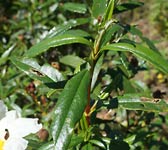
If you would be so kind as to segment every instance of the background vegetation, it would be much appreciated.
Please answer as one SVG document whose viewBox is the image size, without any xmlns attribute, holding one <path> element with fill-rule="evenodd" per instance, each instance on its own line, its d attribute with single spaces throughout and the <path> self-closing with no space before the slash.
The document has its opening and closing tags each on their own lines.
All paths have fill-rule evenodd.
<svg viewBox="0 0 168 150">
<path fill-rule="evenodd" d="M 59 0 L 51 0 L 47 1 L 41 0 L 8 0 L 4 1 L 0 1 L 0 88 L 0 97 L 7 105 L 9 109 L 15 109 L 25 117 L 38 117 L 42 123 L 44 128 L 37 136 L 30 135 L 26 138 L 29 140 L 29 149 L 34 149 L 45 150 L 53 148 L 61 142 L 64 135 L 60 129 L 62 126 L 67 128 L 68 120 L 62 122 L 61 118 L 64 118 L 64 112 L 68 110 L 70 106 L 68 98 L 79 88 L 79 95 L 82 94 L 82 100 L 71 102 L 75 105 L 70 111 L 69 117 L 72 118 L 73 134 L 65 135 L 67 139 L 62 143 L 68 146 L 61 149 L 83 150 L 116 149 L 151 149 L 155 150 L 159 149 L 164 150 L 168 148 L 167 112 L 168 80 L 167 76 L 168 72 L 167 66 L 168 53 L 167 49 L 168 29 L 167 15 L 168 5 L 165 0 L 152 0 L 142 3 L 135 1 L 116 0 L 106 1 L 95 0 L 91 1 L 87 0 L 80 1 L 74 0 L 69 1 Z M 98 42 L 102 29 L 105 29 L 105 33 L 102 38 Z M 107 24 L 111 18 L 114 19 L 112 27 Z M 99 53 L 91 52 L 98 46 Z M 140 44 L 140 48 L 134 47 L 130 44 L 135 44 Z M 87 97 L 88 84 L 90 84 L 89 94 L 89 98 Z M 91 73 L 92 83 L 85 84 L 89 81 Z M 61 116 L 55 118 L 54 113 Z M 90 99 L 89 104 L 85 104 L 88 99 Z M 89 74 L 86 72 L 91 67 Z M 105 50 L 110 48 L 110 52 Z M 114 11 L 112 8 L 114 2 Z M 107 47 L 109 43 L 111 47 Z"/>
</svg>

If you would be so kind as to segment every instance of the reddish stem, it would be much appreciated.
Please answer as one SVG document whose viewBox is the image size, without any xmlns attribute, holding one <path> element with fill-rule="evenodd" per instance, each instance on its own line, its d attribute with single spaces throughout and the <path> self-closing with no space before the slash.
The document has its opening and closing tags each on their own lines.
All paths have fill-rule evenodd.
<svg viewBox="0 0 168 150">
<path fill-rule="evenodd" d="M 87 105 L 85 109 L 85 116 L 89 127 L 90 123 L 90 115 L 89 115 L 91 107 L 90 106 L 90 98 L 91 86 L 90 87 L 91 83 L 88 88 L 88 94 L 87 101 Z"/>
</svg>

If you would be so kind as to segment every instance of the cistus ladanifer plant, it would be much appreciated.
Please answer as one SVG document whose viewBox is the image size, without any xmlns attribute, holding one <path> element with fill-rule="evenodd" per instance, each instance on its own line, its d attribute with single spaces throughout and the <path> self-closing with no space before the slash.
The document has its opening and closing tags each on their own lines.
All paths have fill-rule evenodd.
<svg viewBox="0 0 168 150">
<path fill-rule="evenodd" d="M 155 68 L 163 74 L 168 74 L 168 61 L 164 59 L 151 41 L 143 35 L 136 25 L 131 25 L 122 23 L 118 16 L 123 12 L 134 9 L 143 5 L 143 3 L 136 1 L 131 1 L 122 3 L 118 0 L 96 0 L 90 1 L 86 0 L 81 2 L 74 1 L 70 2 L 60 1 L 43 2 L 31 1 L 30 13 L 27 15 L 29 26 L 27 30 L 28 34 L 24 33 L 26 42 L 26 47 L 31 47 L 22 52 L 21 56 L 16 55 L 10 57 L 11 62 L 18 68 L 28 75 L 32 79 L 30 85 L 26 89 L 28 99 L 32 99 L 36 106 L 36 113 L 40 115 L 41 121 L 49 132 L 49 137 L 42 141 L 28 138 L 30 148 L 38 150 L 111 150 L 122 149 L 126 150 L 131 149 L 145 149 L 145 142 L 148 144 L 151 140 L 155 141 L 155 129 L 150 126 L 151 130 L 147 128 L 155 114 L 168 111 L 168 106 L 166 102 L 159 98 L 153 98 L 150 90 L 135 80 L 135 75 L 142 70 L 147 70 L 151 67 Z M 30 36 L 37 38 L 30 41 Z M 49 7 L 48 15 L 45 15 L 48 7 Z M 38 94 L 38 88 L 42 90 Z M 34 114 L 29 111 L 29 115 Z M 8 49 L 9 53 L 13 50 Z M 27 105 L 27 108 L 31 107 Z M 26 113 L 26 107 L 24 112 Z"/>
</svg>

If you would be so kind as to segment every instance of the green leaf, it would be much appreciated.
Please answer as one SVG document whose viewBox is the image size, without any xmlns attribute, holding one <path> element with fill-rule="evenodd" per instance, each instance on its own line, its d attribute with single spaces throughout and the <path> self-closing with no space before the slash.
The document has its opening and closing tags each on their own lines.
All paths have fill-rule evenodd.
<svg viewBox="0 0 168 150">
<path fill-rule="evenodd" d="M 114 8 L 114 0 L 110 0 L 110 1 L 107 8 L 105 13 L 104 20 L 106 22 L 110 20 L 111 19 L 112 19 L 113 12 Z"/>
<path fill-rule="evenodd" d="M 86 13 L 87 9 L 85 4 L 77 3 L 68 2 L 63 4 L 63 8 L 69 11 L 83 14 Z"/>
<path fill-rule="evenodd" d="M 78 67 L 79 66 L 84 63 L 86 63 L 84 62 L 86 61 L 81 58 L 77 56 L 71 55 L 67 55 L 63 57 L 60 59 L 60 62 L 66 65 L 68 65 L 74 68 Z"/>
<path fill-rule="evenodd" d="M 82 143 L 84 141 L 84 137 L 78 134 L 79 135 L 73 135 L 71 139 L 71 141 L 69 147 L 70 148 L 71 148 L 77 145 Z"/>
<path fill-rule="evenodd" d="M 122 51 L 127 51 L 132 53 L 139 57 L 140 57 L 145 60 L 151 63 L 152 64 L 161 71 L 167 74 L 168 74 L 168 61 L 167 61 L 160 55 L 156 52 L 148 48 L 141 45 L 137 44 L 132 45 L 127 43 L 113 43 L 115 44 L 110 44 L 106 46 L 102 47 L 101 52 L 105 50 Z"/>
<path fill-rule="evenodd" d="M 54 119 L 52 123 L 51 131 L 55 144 L 55 150 L 67 150 L 71 140 L 73 130 L 76 124 L 82 116 L 83 113 L 87 103 L 88 87 L 90 78 L 89 77 L 89 71 L 85 70 L 76 75 L 68 81 L 65 87 L 58 100 L 54 113 Z"/>
<path fill-rule="evenodd" d="M 43 143 L 41 142 L 36 141 L 38 140 L 31 140 L 34 138 L 32 137 L 31 136 L 32 139 L 27 139 L 28 141 L 28 148 L 35 150 L 33 149 L 37 149 L 36 150 L 40 148 L 38 147 L 41 147 Z M 29 137 L 29 138 L 30 138 L 31 137 Z"/>
<path fill-rule="evenodd" d="M 45 39 L 40 42 L 29 49 L 25 54 L 25 56 L 30 57 L 34 57 L 48 50 L 49 48 L 64 45 L 75 43 L 79 43 L 84 44 L 90 46 L 92 46 L 92 43 L 86 39 L 82 37 L 78 36 L 71 35 L 67 34 L 62 34 L 64 35 L 59 35 L 54 37 Z"/>
<path fill-rule="evenodd" d="M 123 80 L 122 82 L 124 83 L 122 83 L 123 89 L 125 93 L 136 93 L 137 91 L 134 85 L 133 83 L 132 85 L 132 82 L 124 76 L 123 77 L 122 81 Z"/>
<path fill-rule="evenodd" d="M 103 16 L 105 12 L 106 8 L 106 4 L 107 4 L 106 0 L 93 0 L 92 13 L 93 17 L 98 18 L 99 16 Z"/>
<path fill-rule="evenodd" d="M 77 29 L 79 30 L 69 30 L 65 33 L 68 34 L 69 34 L 82 37 L 91 37 L 91 35 L 85 31 L 81 30 Z"/>
<path fill-rule="evenodd" d="M 50 83 L 54 82 L 63 81 L 64 79 L 64 78 L 60 72 L 48 64 L 44 64 L 43 66 L 40 66 L 36 60 L 31 58 L 22 58 L 12 57 L 9 59 L 13 62 L 12 63 L 16 65 L 16 67 L 17 67 L 24 72 L 30 77 L 34 79 L 39 80 L 45 83 Z"/>
<path fill-rule="evenodd" d="M 80 18 L 73 20 L 73 19 L 68 21 L 65 23 L 57 26 L 52 29 L 51 30 L 47 36 L 46 38 L 50 38 L 55 36 L 58 35 L 65 33 L 66 31 L 72 28 L 80 25 L 85 24 L 89 22 L 89 19 L 85 18 Z"/>
<path fill-rule="evenodd" d="M 90 143 L 99 147 L 106 150 L 107 148 L 105 144 L 106 143 L 102 143 L 104 142 L 96 139 L 91 139 L 93 140 L 89 140 Z"/>
<path fill-rule="evenodd" d="M 114 10 L 114 13 L 119 13 L 130 10 L 134 9 L 138 7 L 143 6 L 143 3 L 141 2 L 135 2 L 131 1 L 133 2 L 125 3 L 121 4 L 116 6 Z"/>
<path fill-rule="evenodd" d="M 54 148 L 54 143 L 53 142 L 49 142 L 42 145 L 42 146 L 37 149 L 38 150 L 53 150 Z"/>
<path fill-rule="evenodd" d="M 168 105 L 164 100 L 151 98 L 144 97 L 140 96 L 137 94 L 125 94 L 127 95 L 119 96 L 117 97 L 119 105 L 119 106 L 129 110 L 141 110 L 145 111 L 162 112 L 168 112 Z"/>
<path fill-rule="evenodd" d="M 83 150 L 94 150 L 94 148 L 91 143 L 87 143 L 80 149 Z"/>
<path fill-rule="evenodd" d="M 93 76 L 92 77 L 91 89 L 93 89 L 96 82 L 101 69 L 103 61 L 104 55 L 101 55 L 96 64 L 94 68 Z"/>
<path fill-rule="evenodd" d="M 134 134 L 124 139 L 124 141 L 130 145 L 133 144 L 133 143 L 136 138 L 136 134 Z"/>
<path fill-rule="evenodd" d="M 115 33 L 119 32 L 117 31 L 122 31 L 123 30 L 121 26 L 117 24 L 113 24 L 110 28 L 107 29 L 101 40 L 101 45 L 100 43 L 101 47 L 108 43 L 112 38 L 113 36 L 114 38 Z"/>
<path fill-rule="evenodd" d="M 142 32 L 137 28 L 134 26 L 130 26 L 129 29 L 130 27 L 129 31 L 130 33 L 137 36 L 149 46 L 149 48 L 150 48 L 156 51 L 157 52 L 158 52 L 156 47 L 155 46 L 152 41 L 147 38 L 143 36 Z"/>
<path fill-rule="evenodd" d="M 1 56 L 0 59 L 0 65 L 5 64 L 8 59 L 9 56 L 14 49 L 16 45 L 17 44 L 14 44 L 6 50 L 4 52 Z"/>
</svg>

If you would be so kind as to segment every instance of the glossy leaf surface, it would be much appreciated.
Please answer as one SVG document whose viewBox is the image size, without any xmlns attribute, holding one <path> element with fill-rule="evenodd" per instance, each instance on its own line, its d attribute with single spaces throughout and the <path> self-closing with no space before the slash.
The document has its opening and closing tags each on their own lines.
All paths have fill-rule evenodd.
<svg viewBox="0 0 168 150">
<path fill-rule="evenodd" d="M 75 30 L 71 29 L 73 30 L 69 30 L 65 33 L 68 34 L 69 34 L 82 37 L 91 37 L 91 35 L 85 31 L 83 30 L 81 30 L 77 29 L 79 30 Z"/>
<path fill-rule="evenodd" d="M 102 54 L 98 60 L 96 64 L 94 69 L 92 79 L 91 88 L 92 90 L 97 80 L 99 74 L 102 66 L 103 60 L 104 55 Z"/>
<path fill-rule="evenodd" d="M 63 8 L 72 12 L 74 12 L 84 14 L 87 10 L 86 5 L 81 3 L 77 3 L 67 2 L 68 3 L 64 3 Z"/>
<path fill-rule="evenodd" d="M 73 131 L 74 128 L 77 122 L 82 116 L 82 115 L 87 103 L 87 99 L 89 80 L 89 73 L 86 69 L 76 75 L 71 79 L 66 84 L 64 89 L 59 98 L 55 108 L 54 115 L 54 119 L 53 121 L 51 130 L 53 138 L 55 143 L 55 147 L 54 150 L 67 150 L 70 143 Z"/>
<path fill-rule="evenodd" d="M 71 139 L 71 141 L 69 147 L 72 148 L 81 143 L 84 141 L 84 137 L 78 134 L 79 135 L 73 135 Z"/>
<path fill-rule="evenodd" d="M 110 0 L 107 8 L 106 11 L 104 18 L 105 21 L 107 21 L 111 19 L 112 19 L 113 12 L 114 8 L 114 3 L 115 1 L 114 0 Z"/>
<path fill-rule="evenodd" d="M 78 67 L 79 66 L 84 63 L 86 62 L 81 58 L 77 56 L 72 55 L 68 55 L 63 57 L 60 59 L 60 62 L 66 65 L 68 65 L 74 68 Z"/>
<path fill-rule="evenodd" d="M 112 44 L 105 46 L 100 50 L 102 51 L 106 50 L 121 51 L 127 51 L 132 53 L 139 57 L 140 57 L 145 60 L 151 63 L 152 64 L 161 71 L 167 74 L 168 72 L 168 61 L 167 61 L 160 55 L 156 52 L 148 48 L 141 45 L 136 44 L 132 45 L 127 43 L 116 43 Z"/>
<path fill-rule="evenodd" d="M 101 42 L 100 46 L 101 44 L 101 47 L 108 43 L 113 37 L 115 34 L 116 33 L 119 31 L 122 31 L 122 27 L 120 25 L 116 24 L 112 25 L 109 29 L 107 29 L 105 34 L 104 34 L 102 38 Z"/>
<path fill-rule="evenodd" d="M 79 36 L 75 36 L 67 34 L 62 34 L 64 35 L 59 35 L 54 37 L 45 39 L 40 42 L 29 49 L 25 54 L 25 56 L 30 57 L 34 57 L 48 50 L 49 48 L 64 45 L 75 43 L 79 43 L 84 44 L 90 46 L 92 45 L 92 43 L 86 39 Z"/>
<path fill-rule="evenodd" d="M 54 146 L 54 143 L 53 142 L 49 142 L 49 143 L 44 144 L 40 147 L 36 150 L 53 150 Z"/>
<path fill-rule="evenodd" d="M 40 66 L 36 60 L 31 58 L 27 58 L 19 59 L 15 57 L 11 57 L 11 59 L 12 63 L 16 65 L 18 68 L 24 72 L 30 77 L 34 79 L 39 80 L 45 83 L 49 83 L 56 82 L 64 80 L 64 78 L 60 72 L 59 71 L 48 64 L 44 64 L 43 66 Z"/>
<path fill-rule="evenodd" d="M 66 31 L 72 28 L 80 25 L 85 24 L 89 22 L 89 19 L 85 18 L 80 18 L 73 20 L 73 19 L 68 21 L 65 23 L 57 26 L 51 29 L 48 34 L 46 38 L 50 38 L 55 36 L 58 35 L 65 33 Z"/>
<path fill-rule="evenodd" d="M 92 13 L 93 17 L 98 18 L 96 17 L 103 16 L 106 10 L 106 4 L 107 4 L 106 0 L 93 0 Z"/>
<path fill-rule="evenodd" d="M 158 99 L 150 98 L 139 96 L 135 94 L 125 94 L 127 95 L 117 97 L 119 105 L 120 106 L 126 109 L 131 110 L 141 110 L 145 111 L 162 112 L 168 112 L 168 105 L 164 100 Z"/>
</svg>

